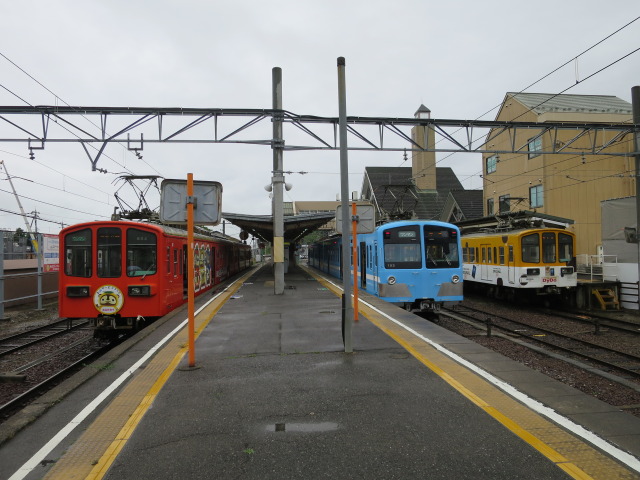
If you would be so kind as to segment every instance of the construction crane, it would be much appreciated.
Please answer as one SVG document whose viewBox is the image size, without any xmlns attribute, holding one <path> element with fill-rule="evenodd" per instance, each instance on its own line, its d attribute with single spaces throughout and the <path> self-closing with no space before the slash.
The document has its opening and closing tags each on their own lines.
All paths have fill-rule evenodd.
<svg viewBox="0 0 640 480">
<path fill-rule="evenodd" d="M 31 242 L 34 248 L 34 252 L 38 255 L 39 249 L 37 240 L 32 230 L 26 214 L 21 203 L 13 184 L 12 179 L 3 160 L 0 160 L 0 165 L 2 165 L 5 172 L 13 193 L 15 197 L 20 210 L 22 216 L 24 220 L 27 231 L 28 231 Z"/>
</svg>

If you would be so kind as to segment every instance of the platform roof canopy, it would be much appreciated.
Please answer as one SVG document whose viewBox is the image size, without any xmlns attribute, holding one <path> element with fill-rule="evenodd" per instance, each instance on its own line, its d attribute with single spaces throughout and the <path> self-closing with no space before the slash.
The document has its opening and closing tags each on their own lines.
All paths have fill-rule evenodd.
<svg viewBox="0 0 640 480">
<path fill-rule="evenodd" d="M 324 212 L 318 213 L 284 216 L 284 242 L 294 243 L 309 233 L 324 225 L 335 218 L 335 212 Z M 222 212 L 222 217 L 226 220 L 250 234 L 267 242 L 272 242 L 273 238 L 273 217 L 270 215 L 248 215 Z"/>
</svg>

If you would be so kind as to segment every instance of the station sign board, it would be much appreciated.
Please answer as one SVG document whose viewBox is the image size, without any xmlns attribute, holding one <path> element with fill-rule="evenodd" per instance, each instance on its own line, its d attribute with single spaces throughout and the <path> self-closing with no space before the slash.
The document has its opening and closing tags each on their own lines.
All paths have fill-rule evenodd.
<svg viewBox="0 0 640 480">
<path fill-rule="evenodd" d="M 360 234 L 372 233 L 375 229 L 375 212 L 374 207 L 371 203 L 357 202 L 356 205 L 357 229 L 357 233 Z M 336 231 L 341 234 L 343 233 L 342 220 L 342 205 L 338 205 L 336 212 Z M 348 217 L 351 218 L 351 213 Z"/>
<path fill-rule="evenodd" d="M 219 225 L 221 218 L 221 207 L 222 187 L 221 183 L 214 181 L 203 181 L 193 180 L 194 224 L 201 225 Z M 187 224 L 187 181 L 176 179 L 164 179 L 161 184 L 160 218 L 162 222 L 177 224 Z"/>
</svg>

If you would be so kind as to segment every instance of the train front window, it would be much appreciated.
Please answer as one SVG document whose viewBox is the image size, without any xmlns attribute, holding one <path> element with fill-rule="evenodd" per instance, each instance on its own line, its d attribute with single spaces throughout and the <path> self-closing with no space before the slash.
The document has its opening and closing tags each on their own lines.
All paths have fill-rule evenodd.
<svg viewBox="0 0 640 480">
<path fill-rule="evenodd" d="M 542 243 L 543 259 L 543 263 L 556 263 L 556 236 L 554 232 L 542 232 Z"/>
<path fill-rule="evenodd" d="M 533 233 L 528 235 L 523 236 L 521 241 L 522 255 L 522 261 L 529 263 L 540 263 L 540 250 L 539 233 Z"/>
<path fill-rule="evenodd" d="M 452 228 L 430 225 L 424 226 L 424 237 L 426 257 L 426 268 L 449 268 L 454 267 L 456 268 L 460 266 L 460 262 L 458 246 L 458 231 Z"/>
<path fill-rule="evenodd" d="M 64 239 L 65 251 L 65 264 L 64 271 L 66 275 L 71 276 L 89 278 L 92 274 L 92 257 L 91 253 L 92 247 L 92 233 L 90 229 L 86 229 L 66 234 Z"/>
<path fill-rule="evenodd" d="M 157 269 L 156 261 L 157 249 L 157 239 L 155 233 L 133 228 L 127 230 L 127 276 L 131 277 L 144 276 L 155 274 Z"/>
<path fill-rule="evenodd" d="M 571 262 L 573 259 L 573 236 L 563 233 L 558 233 L 559 258 L 559 262 Z"/>
<path fill-rule="evenodd" d="M 97 229 L 97 276 L 103 278 L 113 278 L 120 277 L 122 272 L 122 237 L 120 228 L 114 227 L 105 227 Z"/>
<path fill-rule="evenodd" d="M 385 268 L 394 269 L 411 269 L 422 268 L 422 263 L 420 235 L 419 227 L 415 225 L 406 226 L 391 228 L 383 231 L 383 244 Z"/>
</svg>

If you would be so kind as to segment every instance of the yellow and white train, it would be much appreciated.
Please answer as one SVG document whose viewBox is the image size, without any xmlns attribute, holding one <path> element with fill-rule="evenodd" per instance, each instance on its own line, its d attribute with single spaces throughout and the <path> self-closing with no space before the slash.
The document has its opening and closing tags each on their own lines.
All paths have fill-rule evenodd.
<svg viewBox="0 0 640 480">
<path fill-rule="evenodd" d="M 465 285 L 481 287 L 491 295 L 498 297 L 515 298 L 518 292 L 527 292 L 538 295 L 551 295 L 570 294 L 572 289 L 577 286 L 577 275 L 575 267 L 575 235 L 571 232 L 557 228 L 528 228 L 501 232 L 479 232 L 462 235 L 463 263 L 463 274 Z"/>
</svg>

